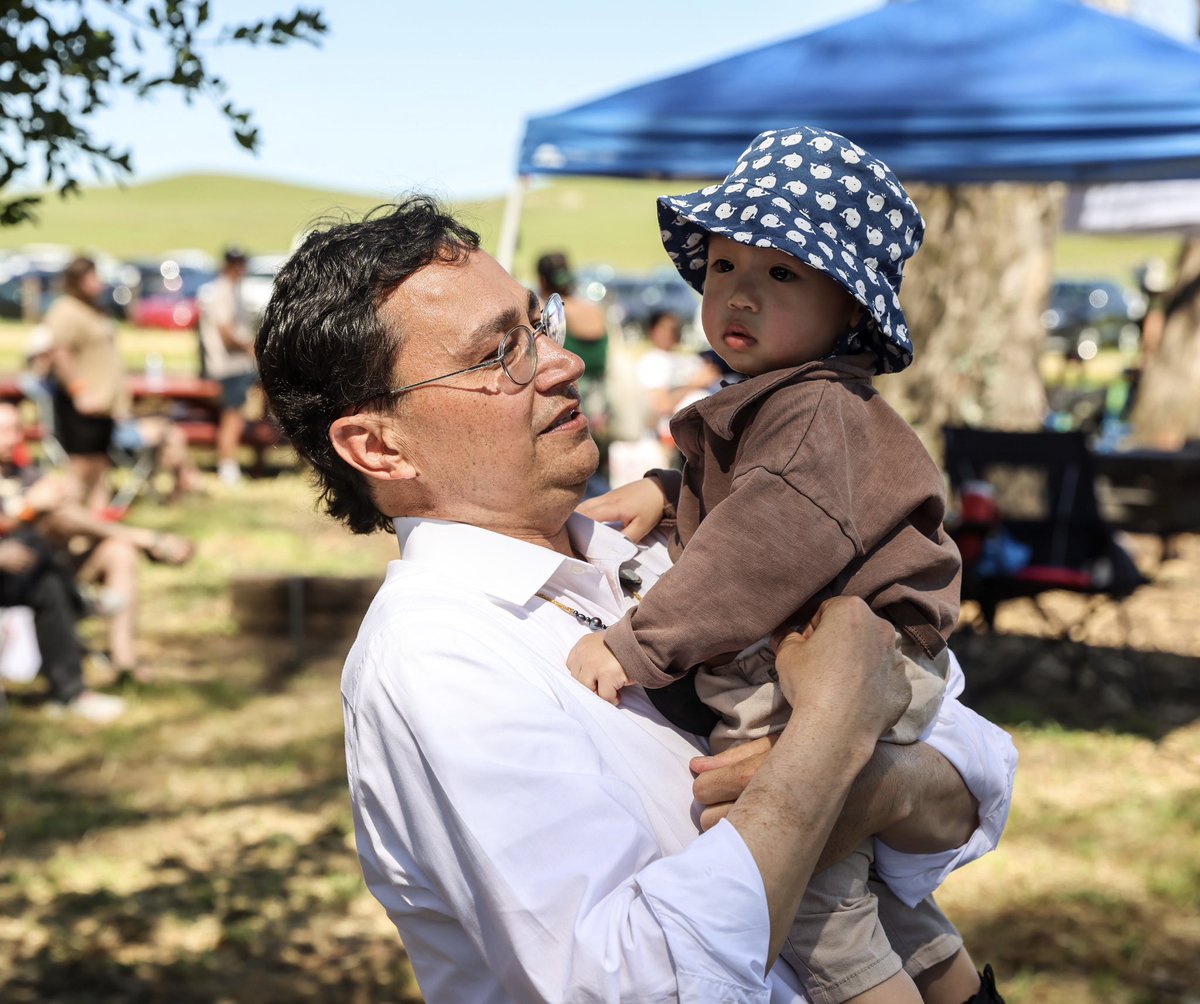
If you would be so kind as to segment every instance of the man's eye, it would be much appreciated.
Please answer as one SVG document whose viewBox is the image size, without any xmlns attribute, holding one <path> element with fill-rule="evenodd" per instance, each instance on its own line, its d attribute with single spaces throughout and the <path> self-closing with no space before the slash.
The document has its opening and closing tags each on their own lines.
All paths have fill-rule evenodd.
<svg viewBox="0 0 1200 1004">
<path fill-rule="evenodd" d="M 769 275 L 774 279 L 781 282 L 786 282 L 796 278 L 795 272 L 785 266 L 779 265 L 775 265 L 769 271 Z"/>
<path fill-rule="evenodd" d="M 714 270 L 720 273 L 730 272 L 734 267 L 732 263 L 726 259 L 719 258 L 712 261 L 709 267 Z"/>
</svg>

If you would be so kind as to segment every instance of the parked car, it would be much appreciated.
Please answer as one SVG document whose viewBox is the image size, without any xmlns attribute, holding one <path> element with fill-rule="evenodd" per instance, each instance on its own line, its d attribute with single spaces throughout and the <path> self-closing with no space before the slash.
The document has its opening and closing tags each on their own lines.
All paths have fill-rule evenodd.
<svg viewBox="0 0 1200 1004">
<path fill-rule="evenodd" d="M 649 275 L 638 275 L 618 273 L 609 268 L 596 268 L 582 271 L 576 276 L 576 290 L 580 295 L 613 309 L 622 325 L 639 327 L 644 331 L 651 315 L 660 310 L 668 310 L 678 315 L 685 328 L 690 327 L 701 299 L 682 279 L 674 269 L 662 270 Z"/>
<path fill-rule="evenodd" d="M 1043 312 L 1042 323 L 1046 329 L 1049 347 L 1069 357 L 1087 360 L 1095 357 L 1102 348 L 1118 348 L 1124 351 L 1136 350 L 1140 336 L 1140 323 L 1146 312 L 1146 300 L 1140 292 L 1108 279 L 1057 279 L 1052 286 L 1049 307 Z"/>
<path fill-rule="evenodd" d="M 199 317 L 197 294 L 201 286 L 215 278 L 217 273 L 213 268 L 196 265 L 182 264 L 174 258 L 167 258 L 161 261 L 145 261 L 132 263 L 140 275 L 130 312 L 130 320 L 137 326 L 181 330 L 195 328 Z"/>
</svg>

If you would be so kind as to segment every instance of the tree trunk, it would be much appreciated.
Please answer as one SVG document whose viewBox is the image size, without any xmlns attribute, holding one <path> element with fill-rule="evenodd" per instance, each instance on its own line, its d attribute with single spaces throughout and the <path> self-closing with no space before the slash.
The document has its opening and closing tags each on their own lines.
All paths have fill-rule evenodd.
<svg viewBox="0 0 1200 1004">
<path fill-rule="evenodd" d="M 1167 294 L 1165 304 L 1165 322 L 1158 346 L 1147 338 L 1143 345 L 1142 374 L 1132 418 L 1135 437 L 1141 442 L 1166 449 L 1177 449 L 1187 438 L 1200 438 L 1200 238 L 1193 237 L 1183 243 L 1174 287 Z"/>
<path fill-rule="evenodd" d="M 1041 319 L 1052 281 L 1054 244 L 1061 215 L 1063 188 L 1057 185 L 998 184 L 963 186 L 907 186 L 927 222 L 925 243 L 908 266 L 901 297 L 914 344 L 914 363 L 906 372 L 879 380 L 880 390 L 917 430 L 936 455 L 940 455 L 940 427 L 957 424 L 1017 430 L 1041 427 L 1047 401 L 1038 365 L 1045 337 Z"/>
</svg>

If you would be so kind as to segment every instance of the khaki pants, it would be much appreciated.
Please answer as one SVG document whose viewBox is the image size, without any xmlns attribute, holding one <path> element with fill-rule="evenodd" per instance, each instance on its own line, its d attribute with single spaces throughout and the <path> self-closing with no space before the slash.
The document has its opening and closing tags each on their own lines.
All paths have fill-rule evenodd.
<svg viewBox="0 0 1200 1004">
<path fill-rule="evenodd" d="M 909 909 L 873 873 L 874 843 L 868 839 L 845 860 L 813 876 L 782 953 L 804 981 L 814 1004 L 837 1004 L 876 986 L 903 969 L 912 977 L 951 957 L 962 945 L 961 936 L 930 898 Z M 767 645 L 719 667 L 702 669 L 696 676 L 697 695 L 722 718 L 709 739 L 713 752 L 782 730 L 791 711 L 778 686 L 773 654 Z M 882 739 L 901 744 L 913 743 L 937 716 L 949 666 L 948 650 L 931 660 L 910 638 L 896 632 L 896 656 L 904 665 L 913 693 L 909 708 Z"/>
</svg>

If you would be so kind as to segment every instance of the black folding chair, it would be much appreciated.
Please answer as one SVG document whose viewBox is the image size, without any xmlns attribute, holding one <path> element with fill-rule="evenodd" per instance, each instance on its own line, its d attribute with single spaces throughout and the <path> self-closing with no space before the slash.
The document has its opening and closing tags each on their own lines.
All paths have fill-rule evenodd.
<svg viewBox="0 0 1200 1004">
<path fill-rule="evenodd" d="M 961 525 L 952 529 L 964 554 L 963 598 L 978 601 L 983 624 L 991 628 L 999 604 L 1015 597 L 1031 597 L 1045 621 L 1063 638 L 1080 638 L 1088 621 L 1109 599 L 1119 600 L 1133 593 L 1145 580 L 1101 514 L 1097 503 L 1093 460 L 1082 432 L 1016 432 L 948 427 L 944 429 L 945 466 L 953 492 L 960 493 L 967 482 L 985 482 L 994 493 L 999 513 L 996 526 Z M 1021 566 L 1006 570 L 967 559 L 979 551 L 980 534 L 1002 534 L 1028 549 L 1028 559 Z M 1059 621 L 1038 601 L 1043 592 L 1062 589 L 1094 598 L 1083 618 L 1069 625 Z"/>
</svg>

